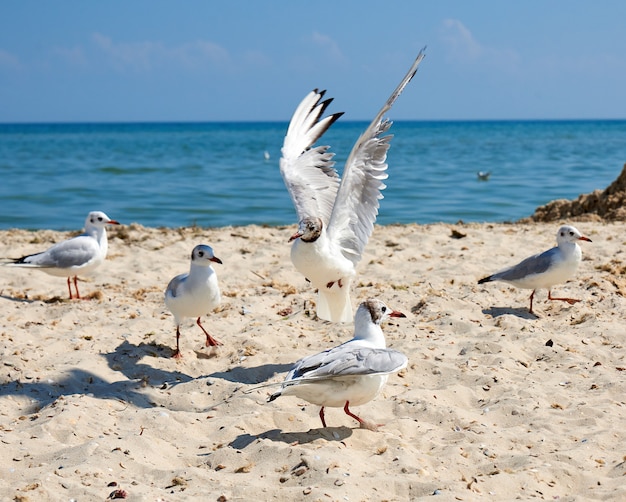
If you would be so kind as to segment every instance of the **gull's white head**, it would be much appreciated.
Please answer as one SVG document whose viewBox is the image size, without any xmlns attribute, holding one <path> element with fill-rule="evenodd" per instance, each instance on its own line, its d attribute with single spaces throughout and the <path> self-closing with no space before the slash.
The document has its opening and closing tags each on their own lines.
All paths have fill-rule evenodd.
<svg viewBox="0 0 626 502">
<path fill-rule="evenodd" d="M 585 241 L 592 242 L 589 238 L 580 233 L 576 228 L 570 225 L 564 225 L 559 228 L 557 234 L 556 239 L 559 246 L 566 243 L 572 243 L 581 240 Z"/>
<path fill-rule="evenodd" d="M 103 228 L 107 225 L 119 225 L 119 222 L 111 219 L 105 213 L 101 211 L 93 211 L 88 214 L 85 223 L 85 228 Z"/>
<path fill-rule="evenodd" d="M 377 325 L 380 325 L 383 321 L 389 317 L 407 317 L 402 312 L 396 311 L 390 308 L 383 302 L 377 299 L 368 299 L 360 304 L 355 315 L 355 324 L 359 321 L 363 321 Z"/>
<path fill-rule="evenodd" d="M 219 258 L 214 255 L 214 252 L 211 246 L 201 244 L 198 245 L 192 250 L 191 259 L 192 264 L 199 266 L 210 266 L 212 262 L 222 264 L 222 262 Z"/>
</svg>

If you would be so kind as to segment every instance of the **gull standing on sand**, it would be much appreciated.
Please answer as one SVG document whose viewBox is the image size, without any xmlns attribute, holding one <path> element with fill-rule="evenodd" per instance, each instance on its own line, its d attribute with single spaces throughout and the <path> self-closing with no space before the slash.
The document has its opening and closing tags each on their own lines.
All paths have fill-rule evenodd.
<svg viewBox="0 0 626 502">
<path fill-rule="evenodd" d="M 290 122 L 283 146 L 280 170 L 295 207 L 299 221 L 297 232 L 292 235 L 291 259 L 295 267 L 318 291 L 317 314 L 322 319 L 339 322 L 352 322 L 352 309 L 350 299 L 350 286 L 364 249 L 373 230 L 387 173 L 386 155 L 390 145 L 391 135 L 382 136 L 390 129 L 391 122 L 381 118 L 392 106 L 405 87 L 415 74 L 425 54 L 422 50 L 406 75 L 366 130 L 355 144 L 347 160 L 341 179 L 334 167 L 333 154 L 329 152 L 329 146 L 312 146 L 343 113 L 337 113 L 321 118 L 332 99 L 322 100 L 326 91 L 314 90 L 307 95 L 297 108 Z"/>
<path fill-rule="evenodd" d="M 478 284 L 494 281 L 500 281 L 508 283 L 516 287 L 526 289 L 532 289 L 529 312 L 533 315 L 533 297 L 537 289 L 548 289 L 548 299 L 564 301 L 571 305 L 581 300 L 569 298 L 557 298 L 551 296 L 551 289 L 554 285 L 566 282 L 574 275 L 582 258 L 582 251 L 577 241 L 581 240 L 591 242 L 591 239 L 584 236 L 574 227 L 569 225 L 564 225 L 559 228 L 556 236 L 557 246 L 546 251 L 529 257 L 519 263 L 479 280 Z"/>
<path fill-rule="evenodd" d="M 214 255 L 214 251 L 210 246 L 202 244 L 196 246 L 192 251 L 190 269 L 189 273 L 176 276 L 168 284 L 164 298 L 166 306 L 174 316 L 176 327 L 176 350 L 172 356 L 177 359 L 182 357 L 179 346 L 180 332 L 180 325 L 185 317 L 197 317 L 196 323 L 202 330 L 206 336 L 206 347 L 222 345 L 209 334 L 201 324 L 201 316 L 207 314 L 218 306 L 221 299 L 217 276 L 211 264 L 216 263 L 222 264 L 221 260 Z"/>
<path fill-rule="evenodd" d="M 358 421 L 361 427 L 374 430 L 378 427 L 350 412 L 349 406 L 357 406 L 367 403 L 377 396 L 387 381 L 389 374 L 397 372 L 406 367 L 408 361 L 405 355 L 397 351 L 386 348 L 386 341 L 380 325 L 388 317 L 406 317 L 403 313 L 390 309 L 381 300 L 370 299 L 360 304 L 355 315 L 354 338 L 332 349 L 306 357 L 296 362 L 278 391 L 269 397 L 268 402 L 274 400 L 283 395 L 294 395 L 311 403 L 321 406 L 319 414 L 323 427 L 326 427 L 324 407 L 343 407 L 345 413 Z"/>
<path fill-rule="evenodd" d="M 108 245 L 106 225 L 120 225 L 117 221 L 111 219 L 102 211 L 93 211 L 88 214 L 85 223 L 85 232 L 81 235 L 58 243 L 42 252 L 15 259 L 7 266 L 12 266 L 38 269 L 51 275 L 61 277 L 67 277 L 67 282 L 69 293 L 69 298 L 73 299 L 70 279 L 73 277 L 74 286 L 76 291 L 76 299 L 80 299 L 76 276 L 90 273 L 104 262 L 108 251 Z"/>
</svg>

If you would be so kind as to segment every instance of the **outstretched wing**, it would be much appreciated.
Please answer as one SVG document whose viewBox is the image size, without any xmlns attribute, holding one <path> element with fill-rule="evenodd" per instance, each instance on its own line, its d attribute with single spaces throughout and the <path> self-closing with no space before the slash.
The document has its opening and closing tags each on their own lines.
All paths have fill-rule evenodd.
<svg viewBox="0 0 626 502">
<path fill-rule="evenodd" d="M 373 226 L 378 213 L 379 199 L 383 198 L 381 191 L 387 186 L 383 182 L 388 176 L 386 159 L 392 135 L 383 136 L 390 128 L 391 122 L 381 118 L 390 109 L 405 87 L 415 74 L 424 56 L 424 49 L 421 50 L 410 69 L 366 130 L 360 137 L 354 146 L 347 161 L 342 180 L 328 227 L 329 238 L 338 242 L 345 257 L 355 264 L 360 260 L 364 248 L 373 230 Z"/>
<path fill-rule="evenodd" d="M 325 92 L 315 89 L 304 98 L 296 110 L 291 120 L 284 141 L 280 163 L 281 174 L 294 204 L 299 221 L 306 217 L 320 217 L 326 226 L 328 224 L 341 179 L 334 168 L 333 154 L 329 152 L 329 146 L 312 146 L 343 113 L 337 113 L 321 118 L 333 98 L 322 101 Z"/>
</svg>

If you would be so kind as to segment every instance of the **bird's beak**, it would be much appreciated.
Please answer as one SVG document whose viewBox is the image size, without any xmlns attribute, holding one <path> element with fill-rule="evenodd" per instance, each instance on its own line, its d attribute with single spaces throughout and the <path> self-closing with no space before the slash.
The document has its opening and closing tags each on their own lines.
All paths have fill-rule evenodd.
<svg viewBox="0 0 626 502">
<path fill-rule="evenodd" d="M 120 225 L 120 223 L 118 221 L 114 220 L 110 220 L 106 223 L 112 225 Z"/>
<path fill-rule="evenodd" d="M 302 233 L 299 231 L 295 232 L 290 238 L 288 242 L 291 242 L 296 239 L 302 236 Z"/>
<path fill-rule="evenodd" d="M 578 240 L 589 241 L 587 242 L 592 242 L 592 240 L 585 236 L 581 236 Z"/>
<path fill-rule="evenodd" d="M 406 318 L 406 315 L 403 313 L 399 311 L 394 310 L 388 315 L 391 317 Z"/>
<path fill-rule="evenodd" d="M 213 258 L 209 258 L 211 259 L 209 260 L 217 263 L 220 264 L 224 263 L 219 258 L 214 256 Z"/>
</svg>

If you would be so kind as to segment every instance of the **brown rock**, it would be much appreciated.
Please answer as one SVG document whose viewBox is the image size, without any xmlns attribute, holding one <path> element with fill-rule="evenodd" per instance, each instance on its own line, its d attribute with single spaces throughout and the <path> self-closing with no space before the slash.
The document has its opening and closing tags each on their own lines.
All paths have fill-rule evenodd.
<svg viewBox="0 0 626 502">
<path fill-rule="evenodd" d="M 596 190 L 588 194 L 583 194 L 574 200 L 559 199 L 537 208 L 532 216 L 521 221 L 547 222 L 575 218 L 579 221 L 626 221 L 626 163 L 621 173 L 615 181 L 603 191 Z"/>
</svg>

